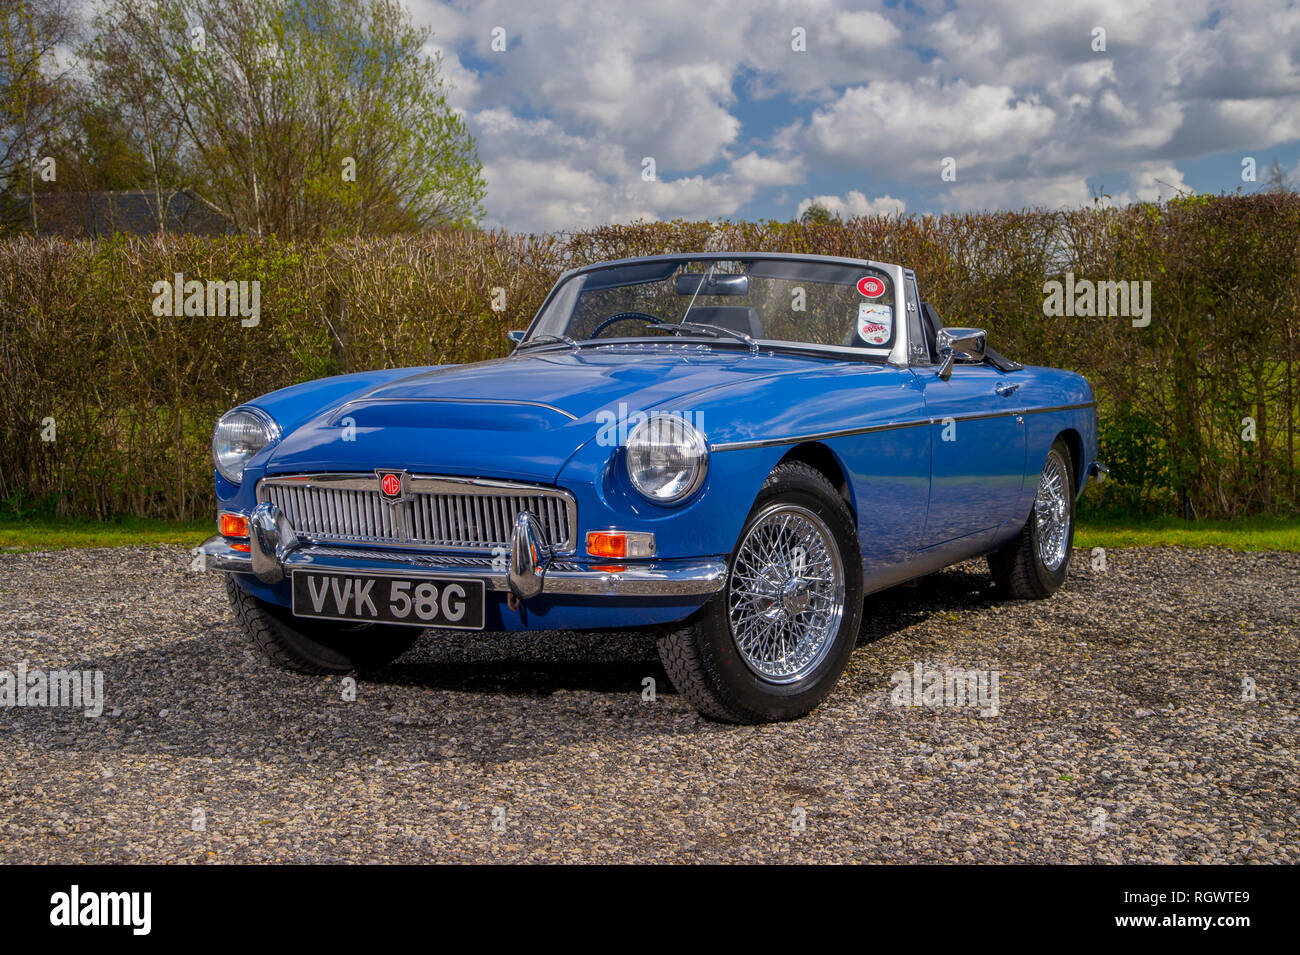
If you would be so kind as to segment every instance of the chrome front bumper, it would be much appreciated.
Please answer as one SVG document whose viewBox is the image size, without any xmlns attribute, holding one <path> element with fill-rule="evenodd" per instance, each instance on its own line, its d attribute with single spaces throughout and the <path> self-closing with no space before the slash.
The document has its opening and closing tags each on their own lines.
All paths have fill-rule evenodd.
<svg viewBox="0 0 1300 955">
<path fill-rule="evenodd" d="M 338 546 L 300 539 L 281 510 L 273 504 L 261 503 L 249 517 L 249 551 L 236 550 L 228 539 L 216 534 L 199 547 L 204 569 L 251 575 L 267 585 L 281 582 L 295 569 L 369 571 L 395 576 L 475 578 L 483 580 L 487 590 L 509 592 L 522 601 L 542 594 L 668 597 L 712 594 L 723 589 L 728 568 L 721 558 L 622 563 L 616 570 L 604 562 L 598 567 L 551 555 L 543 543 L 535 517 L 523 511 L 514 525 L 510 553 L 500 558 L 451 556 Z"/>
</svg>

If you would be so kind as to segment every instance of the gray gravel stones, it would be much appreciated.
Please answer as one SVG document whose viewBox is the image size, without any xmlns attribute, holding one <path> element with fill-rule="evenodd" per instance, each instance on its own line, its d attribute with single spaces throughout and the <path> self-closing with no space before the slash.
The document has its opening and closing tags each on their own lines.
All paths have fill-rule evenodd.
<svg viewBox="0 0 1300 955">
<path fill-rule="evenodd" d="M 1300 555 L 1161 548 L 1110 551 L 1104 573 L 1077 551 L 1066 588 L 1046 602 L 997 603 L 982 564 L 974 562 L 868 600 L 862 637 L 843 680 L 825 705 L 801 722 L 734 728 L 703 722 L 672 692 L 645 633 L 427 634 L 401 661 L 357 681 L 355 702 L 339 678 L 300 677 L 269 668 L 235 632 L 217 576 L 191 573 L 183 548 L 128 548 L 0 555 L 0 670 L 26 666 L 103 670 L 106 700 L 101 718 L 59 708 L 0 707 L 0 862 L 533 861 L 1300 862 L 1299 664 Z M 998 671 L 997 715 L 969 707 L 892 705 L 891 674 L 929 668 Z M 645 678 L 656 680 L 655 700 L 643 700 Z"/>
</svg>

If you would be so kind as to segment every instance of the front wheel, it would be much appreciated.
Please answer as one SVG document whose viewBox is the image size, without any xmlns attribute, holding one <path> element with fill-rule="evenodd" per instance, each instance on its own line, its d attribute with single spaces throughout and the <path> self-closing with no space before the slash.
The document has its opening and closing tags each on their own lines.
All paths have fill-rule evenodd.
<svg viewBox="0 0 1300 955">
<path fill-rule="evenodd" d="M 759 723 L 794 719 L 816 708 L 834 687 L 855 645 L 862 609 L 861 557 L 853 518 L 844 502 L 823 474 L 804 463 L 792 462 L 778 466 L 763 485 L 732 556 L 727 584 L 689 624 L 659 638 L 659 656 L 675 687 L 703 716 L 724 722 Z"/>
<path fill-rule="evenodd" d="M 226 581 L 227 596 L 236 619 L 248 638 L 269 661 L 283 668 L 303 673 L 331 674 L 378 668 L 390 662 L 412 646 L 422 631 L 412 627 L 376 625 L 354 625 L 296 617 L 287 609 L 259 599 L 246 591 L 228 574 Z"/>
<path fill-rule="evenodd" d="M 1057 591 L 1065 580 L 1072 546 L 1074 527 L 1074 482 L 1068 449 L 1059 438 L 1048 452 L 1040 478 L 1032 512 L 1020 535 L 987 558 L 990 569 L 998 588 L 1014 599 L 1043 599 Z"/>
</svg>

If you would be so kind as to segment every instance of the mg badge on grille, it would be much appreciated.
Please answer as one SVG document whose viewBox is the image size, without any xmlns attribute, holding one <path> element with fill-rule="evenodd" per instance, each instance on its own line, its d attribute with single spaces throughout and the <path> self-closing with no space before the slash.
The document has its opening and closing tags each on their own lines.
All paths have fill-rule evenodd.
<svg viewBox="0 0 1300 955">
<path fill-rule="evenodd" d="M 390 470 L 376 469 L 375 474 L 379 481 L 380 497 L 385 503 L 394 504 L 401 503 L 409 498 L 409 484 L 407 472 L 403 470 Z"/>
</svg>

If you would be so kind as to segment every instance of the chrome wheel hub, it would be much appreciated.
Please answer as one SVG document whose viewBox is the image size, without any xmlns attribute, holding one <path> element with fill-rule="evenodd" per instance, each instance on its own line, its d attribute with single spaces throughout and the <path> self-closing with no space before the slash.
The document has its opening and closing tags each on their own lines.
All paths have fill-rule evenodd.
<svg viewBox="0 0 1300 955">
<path fill-rule="evenodd" d="M 1040 481 L 1034 507 L 1039 561 L 1050 571 L 1056 571 L 1065 561 L 1068 548 L 1070 513 L 1068 494 L 1068 478 L 1065 464 L 1058 452 L 1052 451 L 1048 456 Z"/>
<path fill-rule="evenodd" d="M 796 682 L 815 669 L 830 651 L 844 613 L 844 568 L 834 537 L 825 523 L 813 512 L 796 504 L 772 505 L 759 514 L 740 543 L 733 565 L 728 592 L 731 632 L 743 660 L 750 669 L 766 681 L 781 684 Z"/>
</svg>

